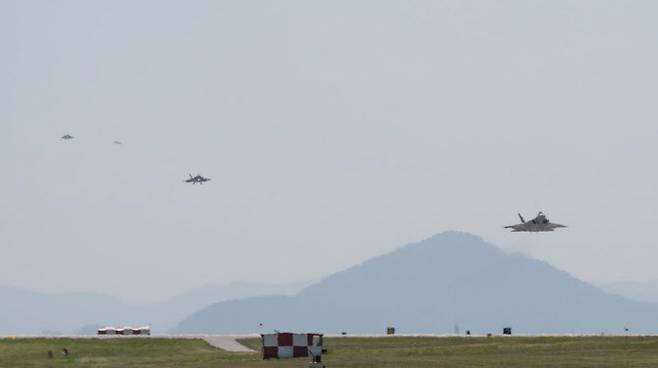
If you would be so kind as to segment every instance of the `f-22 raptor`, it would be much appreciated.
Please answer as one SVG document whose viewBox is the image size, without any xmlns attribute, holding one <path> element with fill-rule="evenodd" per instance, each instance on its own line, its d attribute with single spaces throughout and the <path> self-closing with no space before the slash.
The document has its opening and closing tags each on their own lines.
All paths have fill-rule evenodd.
<svg viewBox="0 0 658 368">
<path fill-rule="evenodd" d="M 506 226 L 504 228 L 512 229 L 512 232 L 546 232 L 553 231 L 558 228 L 565 228 L 568 226 L 552 223 L 550 222 L 543 212 L 539 212 L 537 216 L 533 219 L 526 222 L 523 218 L 521 214 L 518 215 L 522 223 L 514 225 Z"/>
<path fill-rule="evenodd" d="M 186 184 L 187 183 L 197 184 L 195 183 L 203 184 L 203 183 L 211 180 L 210 178 L 206 178 L 198 174 L 195 176 L 191 176 L 193 175 L 189 174 L 190 179 L 185 180 Z"/>
</svg>

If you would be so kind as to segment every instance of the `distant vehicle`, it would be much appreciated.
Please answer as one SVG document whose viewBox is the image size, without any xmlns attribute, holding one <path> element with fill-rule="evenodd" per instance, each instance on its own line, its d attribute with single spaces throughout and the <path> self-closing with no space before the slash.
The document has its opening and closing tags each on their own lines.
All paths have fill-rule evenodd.
<svg viewBox="0 0 658 368">
<path fill-rule="evenodd" d="M 75 138 L 72 136 L 73 135 L 67 134 L 63 136 L 62 135 L 61 139 L 68 140 Z"/>
<path fill-rule="evenodd" d="M 97 330 L 97 335 L 144 335 L 151 336 L 151 326 L 150 326 L 136 327 L 121 327 L 117 328 L 108 326 L 106 327 L 102 327 Z"/>
<path fill-rule="evenodd" d="M 565 228 L 568 226 L 552 223 L 550 222 L 543 212 L 539 212 L 537 216 L 533 219 L 526 222 L 523 218 L 521 214 L 518 215 L 522 223 L 515 225 L 505 226 L 504 228 L 512 229 L 512 232 L 546 232 L 553 231 L 558 228 Z"/>
<path fill-rule="evenodd" d="M 120 145 L 124 144 L 120 141 L 116 140 L 112 142 L 116 145 Z"/>
<path fill-rule="evenodd" d="M 193 175 L 189 174 L 190 179 L 185 180 L 186 183 L 190 183 L 195 184 L 197 183 L 202 184 L 205 182 L 209 181 L 212 179 L 204 177 L 199 174 L 195 175 L 197 176 L 191 176 Z"/>
</svg>

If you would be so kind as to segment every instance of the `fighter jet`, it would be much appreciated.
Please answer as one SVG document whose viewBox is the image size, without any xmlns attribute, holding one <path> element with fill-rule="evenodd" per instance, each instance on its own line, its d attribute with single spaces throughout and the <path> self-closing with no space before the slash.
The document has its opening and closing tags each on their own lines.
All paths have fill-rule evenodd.
<svg viewBox="0 0 658 368">
<path fill-rule="evenodd" d="M 512 229 L 512 232 L 544 232 L 553 231 L 557 228 L 565 228 L 568 226 L 552 223 L 550 222 L 543 212 L 539 212 L 537 216 L 533 219 L 526 222 L 523 218 L 521 214 L 518 215 L 521 221 L 521 224 L 506 226 L 504 228 Z"/>
<path fill-rule="evenodd" d="M 191 176 L 193 175 L 189 174 L 190 178 L 184 181 L 187 183 L 197 184 L 195 183 L 203 184 L 203 183 L 211 180 L 210 178 L 206 178 L 198 174 L 195 176 Z"/>
<path fill-rule="evenodd" d="M 124 144 L 120 141 L 116 140 L 112 142 L 114 143 L 113 144 L 117 145 L 121 145 Z"/>
<path fill-rule="evenodd" d="M 69 134 L 67 134 L 63 136 L 62 135 L 61 139 L 68 140 L 75 138 Z"/>
</svg>

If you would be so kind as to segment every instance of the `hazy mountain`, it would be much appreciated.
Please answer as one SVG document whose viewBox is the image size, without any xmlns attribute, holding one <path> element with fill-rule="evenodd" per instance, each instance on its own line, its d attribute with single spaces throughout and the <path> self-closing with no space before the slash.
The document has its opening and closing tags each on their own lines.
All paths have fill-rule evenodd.
<svg viewBox="0 0 658 368">
<path fill-rule="evenodd" d="M 282 285 L 247 282 L 235 282 L 224 285 L 209 285 L 186 292 L 164 302 L 149 304 L 141 307 L 142 313 L 148 321 L 152 321 L 153 325 L 157 326 L 153 331 L 168 331 L 176 326 L 180 321 L 194 312 L 213 303 L 229 300 L 261 295 L 276 294 L 291 295 L 297 293 L 311 282 L 299 282 Z"/>
<path fill-rule="evenodd" d="M 152 324 L 154 333 L 167 332 L 186 316 L 214 302 L 265 294 L 294 294 L 308 284 L 304 282 L 279 285 L 237 282 L 224 285 L 208 285 L 182 294 L 163 302 L 140 305 L 132 305 L 107 295 L 90 293 L 50 294 L 33 292 L 11 287 L 0 287 L 0 335 L 17 334 L 42 334 L 46 331 L 56 331 L 60 333 L 93 334 L 98 325 L 137 325 Z"/>
<path fill-rule="evenodd" d="M 175 331 L 194 333 L 245 333 L 258 331 L 258 323 L 264 323 L 264 330 L 307 330 L 327 332 L 383 332 L 386 326 L 394 326 L 401 332 L 445 333 L 454 331 L 454 325 L 477 332 L 499 332 L 503 326 L 512 326 L 516 332 L 621 332 L 626 326 L 635 332 L 658 332 L 658 307 L 625 299 L 605 292 L 543 262 L 520 255 L 506 253 L 476 236 L 457 232 L 446 232 L 417 243 L 407 245 L 395 251 L 333 275 L 293 296 L 256 297 L 213 304 L 182 321 Z"/>
<path fill-rule="evenodd" d="M 615 294 L 634 300 L 649 303 L 658 304 L 658 280 L 651 280 L 645 282 L 627 281 L 604 284 L 599 285 L 599 287 L 608 292 Z"/>
<path fill-rule="evenodd" d="M 69 332 L 80 327 L 85 324 L 97 321 L 103 316 L 111 316 L 115 320 L 124 320 L 128 322 L 132 322 L 129 318 L 129 307 L 117 299 L 102 294 L 86 293 L 64 294 L 50 294 L 38 293 L 10 287 L 0 287 L 0 316 L 0 334 L 40 334 L 48 331 Z"/>
</svg>

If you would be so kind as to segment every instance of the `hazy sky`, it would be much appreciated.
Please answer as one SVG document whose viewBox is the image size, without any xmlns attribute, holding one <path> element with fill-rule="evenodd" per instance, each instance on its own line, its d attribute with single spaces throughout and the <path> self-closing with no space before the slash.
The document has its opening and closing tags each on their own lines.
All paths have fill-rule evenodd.
<svg viewBox="0 0 658 368">
<path fill-rule="evenodd" d="M 544 260 L 589 282 L 658 279 L 658 103 L 658 2 L 652 1 L 237 1 L 4 1 L 0 4 L 0 283 L 44 291 L 97 291 L 140 300 L 155 300 L 203 284 L 241 280 L 280 282 L 318 278 L 413 241 L 453 228 L 475 233 L 504 248 Z M 516 222 L 518 210 L 529 218 L 540 210 L 569 229 L 545 234 L 509 233 L 501 227 Z M 182 183 L 189 173 L 212 177 L 213 181 L 202 186 Z M 70 142 L 58 139 L 67 132 L 77 137 Z"/>
</svg>

